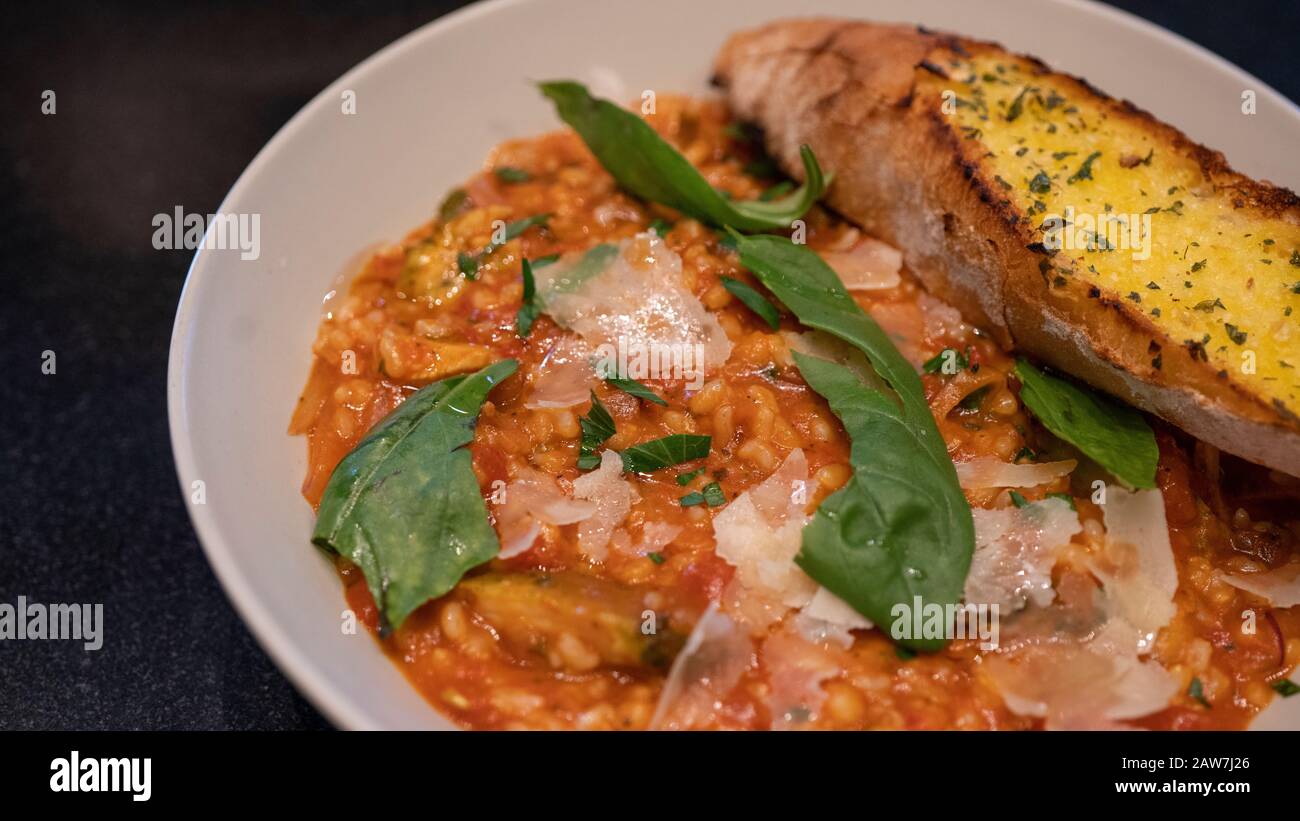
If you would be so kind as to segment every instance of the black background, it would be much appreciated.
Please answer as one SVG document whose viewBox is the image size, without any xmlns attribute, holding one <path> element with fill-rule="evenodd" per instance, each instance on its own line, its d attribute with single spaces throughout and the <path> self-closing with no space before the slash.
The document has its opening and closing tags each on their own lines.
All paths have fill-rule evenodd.
<svg viewBox="0 0 1300 821">
<path fill-rule="evenodd" d="M 255 152 L 310 98 L 350 67 L 398 37 L 462 4 L 453 2 L 207 3 L 36 3 L 4 9 L 0 83 L 0 364 L 0 600 L 104 602 L 107 623 L 104 650 L 87 654 L 74 642 L 0 642 L 0 728 L 123 729 L 309 729 L 329 726 L 277 671 L 228 604 L 199 548 L 178 489 L 168 440 L 165 375 L 174 310 L 192 254 L 153 250 L 151 217 L 181 203 L 188 212 L 212 213 Z M 1121 0 L 1114 3 L 1194 40 L 1241 66 L 1294 100 L 1300 99 L 1300 65 L 1295 58 L 1300 3 Z M 57 90 L 58 115 L 40 115 L 42 90 Z M 57 352 L 57 375 L 41 375 L 41 353 Z M 545 48 L 544 32 L 534 44 L 500 44 L 500 48 Z"/>
</svg>

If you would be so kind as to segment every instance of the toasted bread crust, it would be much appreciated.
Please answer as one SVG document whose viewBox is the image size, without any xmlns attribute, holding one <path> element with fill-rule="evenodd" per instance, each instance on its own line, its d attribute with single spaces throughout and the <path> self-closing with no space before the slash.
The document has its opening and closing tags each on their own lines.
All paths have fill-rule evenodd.
<svg viewBox="0 0 1300 821">
<path fill-rule="evenodd" d="M 927 288 L 954 304 L 969 320 L 991 332 L 1004 345 L 1020 349 L 1182 427 L 1197 438 L 1250 460 L 1300 477 L 1300 421 L 1294 408 L 1211 361 L 1123 296 L 1082 278 L 1047 276 L 1053 260 L 1023 212 L 996 189 L 999 182 L 981 158 L 988 152 L 978 139 L 963 139 L 940 106 L 938 96 L 917 81 L 928 72 L 943 76 L 948 56 L 1007 55 L 998 45 L 910 27 L 815 19 L 781 21 L 732 36 L 716 58 L 715 77 L 738 115 L 763 127 L 769 151 L 792 175 L 800 172 L 799 145 L 808 143 L 835 178 L 826 200 L 837 211 L 903 250 L 907 263 Z M 1300 225 L 1300 198 L 1290 191 L 1233 172 L 1220 153 L 1203 147 L 1129 102 L 1114 100 L 1078 78 L 1054 72 L 1030 57 L 1036 71 L 1069 85 L 1076 94 L 1104 103 L 1108 115 L 1138 123 L 1161 149 L 1193 159 L 1216 195 L 1254 216 Z"/>
</svg>

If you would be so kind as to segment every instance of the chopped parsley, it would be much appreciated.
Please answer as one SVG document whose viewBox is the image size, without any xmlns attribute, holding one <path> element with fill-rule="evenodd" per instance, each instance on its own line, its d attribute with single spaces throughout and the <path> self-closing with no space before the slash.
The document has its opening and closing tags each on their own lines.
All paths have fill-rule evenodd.
<svg viewBox="0 0 1300 821">
<path fill-rule="evenodd" d="M 1282 679 L 1271 684 L 1272 689 L 1283 697 L 1288 698 L 1295 695 L 1300 694 L 1300 686 L 1288 679 Z"/>
<path fill-rule="evenodd" d="M 633 379 L 611 377 L 606 379 L 607 383 L 635 397 L 663 406 L 667 406 L 667 401 L 657 395 L 649 388 L 640 382 Z"/>
<path fill-rule="evenodd" d="M 946 348 L 923 364 L 923 372 L 928 373 L 942 372 L 951 375 L 967 369 L 970 365 L 968 357 L 961 351 L 951 348 Z M 945 369 L 945 364 L 950 362 L 952 367 Z"/>
<path fill-rule="evenodd" d="M 717 507 L 725 504 L 726 499 L 719 483 L 715 481 L 708 484 L 702 490 L 690 493 L 680 498 L 681 507 L 687 507 L 706 504 L 710 507 Z"/>
<path fill-rule="evenodd" d="M 530 173 L 522 169 L 508 166 L 504 166 L 494 169 L 495 176 L 501 181 L 505 183 L 521 183 L 531 181 L 532 177 Z"/>
<path fill-rule="evenodd" d="M 702 467 L 695 470 L 680 474 L 676 477 L 676 481 L 679 486 L 686 486 L 698 476 L 705 472 L 705 468 Z"/>
<path fill-rule="evenodd" d="M 593 391 L 591 395 L 591 408 L 586 416 L 579 419 L 581 431 L 580 454 L 576 464 L 580 470 L 589 470 L 598 466 L 601 460 L 595 452 L 597 448 L 615 434 L 615 425 L 611 415 Z"/>
<path fill-rule="evenodd" d="M 1101 152 L 1093 152 L 1085 159 L 1078 170 L 1066 180 L 1069 184 L 1085 179 L 1092 180 L 1092 164 L 1094 160 L 1101 156 Z"/>
</svg>

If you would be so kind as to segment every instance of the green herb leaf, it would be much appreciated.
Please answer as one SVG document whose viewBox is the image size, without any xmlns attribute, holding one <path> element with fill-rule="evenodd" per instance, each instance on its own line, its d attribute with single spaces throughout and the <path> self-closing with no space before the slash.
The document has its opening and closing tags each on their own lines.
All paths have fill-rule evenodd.
<svg viewBox="0 0 1300 821">
<path fill-rule="evenodd" d="M 642 383 L 634 379 L 611 377 L 607 377 L 605 382 L 637 398 L 649 401 L 662 406 L 667 406 L 667 402 Z"/>
<path fill-rule="evenodd" d="M 708 435 L 674 434 L 662 438 L 645 442 L 628 448 L 621 453 L 625 472 L 649 473 L 659 469 L 708 456 L 712 438 Z"/>
<path fill-rule="evenodd" d="M 705 467 L 701 467 L 695 470 L 680 474 L 676 477 L 676 481 L 679 486 L 685 487 L 698 476 L 705 472 Z"/>
<path fill-rule="evenodd" d="M 1072 511 L 1077 511 L 1077 509 L 1074 498 L 1069 493 L 1061 492 L 1047 493 L 1045 498 L 1056 498 L 1066 502 Z"/>
<path fill-rule="evenodd" d="M 501 247 L 504 243 L 519 237 L 530 228 L 537 226 L 546 226 L 551 214 L 539 214 L 509 222 L 505 225 L 503 233 L 504 238 L 502 243 L 490 243 L 485 247 L 480 256 L 485 257 Z"/>
<path fill-rule="evenodd" d="M 790 195 L 768 202 L 732 202 L 711 186 L 689 162 L 639 117 L 608 101 L 592 97 L 583 85 L 569 80 L 540 83 L 542 93 L 553 101 L 561 118 L 579 134 L 603 166 L 625 190 L 642 199 L 665 205 L 717 226 L 730 226 L 743 231 L 761 231 L 785 228 L 808 211 L 822 194 L 827 183 L 810 149 L 801 147 L 806 183 Z"/>
<path fill-rule="evenodd" d="M 681 507 L 688 507 L 706 503 L 711 507 L 718 507 L 726 503 L 725 495 L 718 482 L 711 482 L 700 491 L 690 493 L 680 498 Z"/>
<path fill-rule="evenodd" d="M 725 289 L 766 322 L 772 330 L 779 330 L 780 316 L 778 310 L 764 296 L 744 282 L 723 275 L 720 279 Z"/>
<path fill-rule="evenodd" d="M 526 258 L 522 264 L 523 292 L 522 304 L 517 313 L 516 322 L 516 332 L 519 337 L 525 338 L 530 334 L 533 324 L 542 311 L 542 305 L 536 297 L 536 286 L 531 263 Z"/>
<path fill-rule="evenodd" d="M 448 193 L 439 207 L 439 220 L 443 223 L 447 223 L 468 209 L 471 204 L 469 196 L 464 189 L 458 188 Z"/>
<path fill-rule="evenodd" d="M 960 490 L 951 461 L 934 459 L 923 436 L 914 426 L 889 396 L 862 384 L 850 369 L 795 352 L 794 358 L 807 383 L 827 400 L 851 438 L 850 460 L 855 473 L 846 485 L 824 500 L 802 533 L 802 547 L 795 562 L 812 577 L 880 626 L 892 625 L 898 617 L 895 607 L 903 604 L 911 614 L 917 597 L 925 604 L 956 604 L 961 598 L 973 550 L 974 536 L 971 515 Z M 915 650 L 941 650 L 946 640 L 913 635 L 901 641 Z"/>
<path fill-rule="evenodd" d="M 580 259 L 559 278 L 552 283 L 548 293 L 571 293 L 577 290 L 588 280 L 602 273 L 619 253 L 618 247 L 612 244 L 602 243 L 587 250 Z"/>
<path fill-rule="evenodd" d="M 1092 180 L 1092 164 L 1097 158 L 1101 156 L 1101 152 L 1093 152 L 1085 159 L 1078 170 L 1067 179 L 1069 184 L 1085 179 Z"/>
<path fill-rule="evenodd" d="M 587 416 L 579 418 L 581 432 L 580 447 L 580 455 L 576 465 L 583 470 L 591 470 L 600 464 L 600 458 L 596 453 L 596 449 L 616 433 L 615 424 L 611 415 L 593 391 L 591 395 L 591 407 Z"/>
<path fill-rule="evenodd" d="M 1202 681 L 1198 677 L 1193 677 L 1190 683 L 1187 693 L 1188 696 L 1201 704 L 1208 709 L 1212 707 L 1211 703 L 1204 697 Z"/>
<path fill-rule="evenodd" d="M 457 262 L 458 270 L 468 278 L 472 280 L 476 278 L 479 265 L 479 261 L 477 257 L 460 251 L 457 255 Z"/>
<path fill-rule="evenodd" d="M 726 500 L 724 492 L 718 482 L 711 482 L 704 487 L 702 492 L 706 503 L 711 507 L 717 507 L 725 504 Z"/>
<path fill-rule="evenodd" d="M 533 226 L 545 226 L 549 218 L 550 214 L 540 214 L 507 223 L 504 229 L 504 238 L 502 243 L 495 243 L 491 242 L 479 252 L 473 255 L 463 252 L 458 253 L 457 259 L 458 269 L 470 279 L 476 279 L 478 269 L 483 260 L 500 248 L 504 243 L 516 238 Z"/>
<path fill-rule="evenodd" d="M 893 624 L 895 605 L 914 606 L 914 597 L 940 606 L 960 602 L 974 547 L 973 521 L 950 457 L 928 406 L 919 376 L 882 330 L 855 302 L 832 269 L 815 253 L 784 238 L 771 236 L 735 237 L 742 262 L 804 325 L 833 334 L 863 352 L 884 385 L 865 385 L 846 367 L 795 353 L 796 362 L 809 386 L 826 398 L 850 435 L 853 478 L 823 502 L 802 535 L 802 550 L 795 560 L 809 575 L 879 625 Z M 946 642 L 915 636 L 903 642 L 916 649 L 937 650 Z"/>
<path fill-rule="evenodd" d="M 665 557 L 661 553 L 655 552 L 646 553 L 648 559 L 650 559 L 655 565 L 662 565 L 665 561 Z"/>
<path fill-rule="evenodd" d="M 449 591 L 468 570 L 493 558 L 499 550 L 499 540 L 489 521 L 468 448 L 481 405 L 492 388 L 517 370 L 517 361 L 507 358 L 477 372 L 435 382 L 414 393 L 384 419 L 336 466 L 322 497 L 312 541 L 319 546 L 345 556 L 361 568 L 385 627 L 396 628 L 420 605 Z"/>
<path fill-rule="evenodd" d="M 1040 422 L 1055 435 L 1073 445 L 1131 488 L 1155 488 L 1155 473 L 1159 455 L 1154 434 L 1142 414 L 1130 407 L 1064 379 L 1039 370 L 1021 358 L 1016 364 L 1016 374 L 1022 384 L 1021 399 Z"/>
<path fill-rule="evenodd" d="M 788 180 L 784 180 L 763 191 L 759 196 L 759 200 L 765 202 L 769 202 L 787 194 L 794 190 L 794 183 Z"/>
<path fill-rule="evenodd" d="M 935 373 L 941 371 L 945 374 L 950 375 L 958 373 L 969 367 L 969 359 L 963 352 L 952 348 L 946 348 L 934 357 L 924 363 L 922 367 L 925 373 Z M 951 363 L 945 370 L 944 365 Z"/>
<path fill-rule="evenodd" d="M 990 390 L 991 385 L 984 385 L 969 394 L 958 402 L 958 407 L 964 410 L 972 411 L 977 410 L 981 407 L 984 398 Z"/>
<path fill-rule="evenodd" d="M 494 173 L 499 180 L 506 183 L 521 183 L 530 181 L 533 177 L 527 171 L 514 167 L 504 166 L 494 169 Z"/>
<path fill-rule="evenodd" d="M 1288 679 L 1283 679 L 1272 683 L 1271 687 L 1284 698 L 1288 698 L 1295 695 L 1300 694 L 1300 686 Z"/>
<path fill-rule="evenodd" d="M 1010 498 L 1014 506 L 1018 508 L 1023 508 L 1029 505 L 1030 503 L 1022 494 L 1015 490 L 1010 490 L 1009 493 Z"/>
</svg>

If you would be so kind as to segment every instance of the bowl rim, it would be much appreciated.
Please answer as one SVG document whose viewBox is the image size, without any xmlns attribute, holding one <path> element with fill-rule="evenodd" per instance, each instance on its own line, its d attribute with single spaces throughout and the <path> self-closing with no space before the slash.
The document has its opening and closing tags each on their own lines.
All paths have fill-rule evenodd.
<svg viewBox="0 0 1300 821">
<path fill-rule="evenodd" d="M 335 726 L 345 729 L 377 729 L 373 719 L 328 678 L 317 661 L 300 647 L 256 595 L 228 544 L 219 521 L 209 506 L 190 504 L 187 478 L 198 473 L 186 405 L 187 350 L 210 256 L 200 247 L 190 263 L 179 299 L 168 352 L 167 397 L 170 438 L 180 491 L 200 545 L 225 594 L 258 643 L 301 694 Z M 323 105 L 331 105 L 342 89 L 352 86 L 357 78 L 419 46 L 478 19 L 541 0 L 482 0 L 444 15 L 405 34 L 369 56 L 322 89 L 297 111 L 256 154 L 222 199 L 217 211 L 226 212 L 230 204 L 239 200 L 253 180 L 269 166 L 296 134 L 304 130 L 312 113 Z M 1089 0 L 1049 0 L 1078 14 L 1106 17 L 1110 24 L 1136 29 L 1234 77 L 1284 109 L 1300 125 L 1300 106 L 1235 64 L 1191 40 L 1125 10 Z"/>
</svg>

